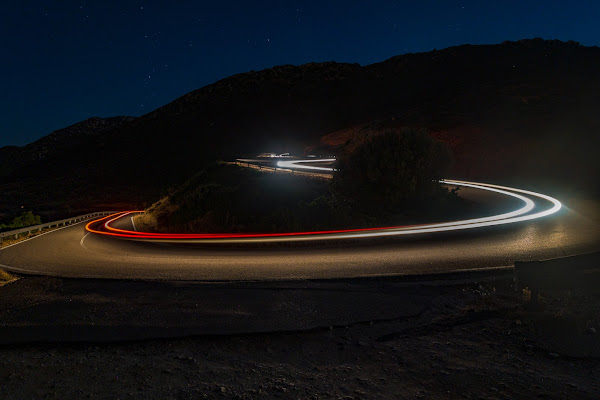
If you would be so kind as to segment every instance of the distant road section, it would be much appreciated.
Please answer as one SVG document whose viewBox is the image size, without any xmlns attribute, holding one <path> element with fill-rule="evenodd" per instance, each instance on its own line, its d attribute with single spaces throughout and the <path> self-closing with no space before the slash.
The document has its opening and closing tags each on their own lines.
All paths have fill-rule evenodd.
<svg viewBox="0 0 600 400">
<path fill-rule="evenodd" d="M 267 172 L 282 173 L 289 173 L 297 175 L 311 176 L 314 177 L 328 179 L 332 178 L 333 168 L 324 166 L 323 164 L 329 164 L 336 159 L 311 159 L 307 161 L 320 164 L 306 168 L 302 165 L 296 164 L 302 162 L 302 160 L 289 160 L 271 159 L 267 158 L 265 159 L 237 159 L 234 164 L 244 167 L 256 169 Z"/>
<path fill-rule="evenodd" d="M 332 167 L 322 165 L 327 164 L 335 162 L 337 160 L 334 158 L 330 159 L 315 159 L 293 160 L 286 160 L 278 161 L 277 164 L 278 167 L 291 169 L 298 170 L 307 170 L 313 172 L 318 171 L 322 173 L 332 173 L 336 170 Z"/>
</svg>

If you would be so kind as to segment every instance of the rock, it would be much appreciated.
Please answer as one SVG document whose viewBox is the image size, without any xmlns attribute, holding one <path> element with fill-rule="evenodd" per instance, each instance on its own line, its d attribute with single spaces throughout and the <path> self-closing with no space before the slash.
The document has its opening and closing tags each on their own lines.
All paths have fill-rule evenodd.
<svg viewBox="0 0 600 400">
<path fill-rule="evenodd" d="M 554 352 L 551 352 L 547 354 L 552 358 L 559 358 L 560 356 L 559 354 Z"/>
<path fill-rule="evenodd" d="M 515 322 L 516 325 L 522 325 L 522 321 L 519 319 L 518 318 Z"/>
<path fill-rule="evenodd" d="M 591 334 L 596 334 L 597 332 L 597 330 L 593 327 L 591 327 L 586 330 L 586 333 Z"/>
</svg>

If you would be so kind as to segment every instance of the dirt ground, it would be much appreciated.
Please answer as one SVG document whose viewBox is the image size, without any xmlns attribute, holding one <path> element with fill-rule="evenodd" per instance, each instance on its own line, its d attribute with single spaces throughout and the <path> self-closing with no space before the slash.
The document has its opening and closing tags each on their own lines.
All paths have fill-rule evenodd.
<svg viewBox="0 0 600 400">
<path fill-rule="evenodd" d="M 279 283 L 255 285 L 199 284 L 74 280 L 38 277 L 23 278 L 0 288 L 0 322 L 4 343 L 0 348 L 0 399 L 201 399 L 206 398 L 229 399 L 281 398 L 288 399 L 456 399 L 508 399 L 519 398 L 600 399 L 600 337 L 595 332 L 600 326 L 600 294 L 569 292 L 545 294 L 540 309 L 530 310 L 524 299 L 528 293 L 514 290 L 512 279 L 505 274 L 469 282 L 458 279 L 440 282 L 405 281 L 400 278 L 362 281 Z M 184 327 L 198 327 L 200 334 L 183 337 L 119 341 L 118 330 L 138 314 L 144 317 L 130 323 L 144 331 L 162 327 L 163 336 L 185 334 Z M 74 341 L 63 338 L 58 328 L 71 326 L 93 333 L 91 338 Z M 102 342 L 93 337 L 94 327 L 114 335 L 116 341 Z M 229 327 L 228 334 L 201 334 L 214 325 Z M 225 294 L 233 292 L 244 301 L 222 300 Z M 38 338 L 38 344 L 25 337 L 30 327 Z M 47 331 L 43 330 L 55 317 L 61 320 Z M 21 344 L 11 333 L 25 335 Z M 234 322 L 224 325 L 217 321 L 229 318 Z M 336 310 L 327 315 L 327 302 Z M 231 313 L 216 312 L 217 306 Z M 260 325 L 250 323 L 260 317 Z M 197 307 L 201 300 L 207 307 Z"/>
</svg>

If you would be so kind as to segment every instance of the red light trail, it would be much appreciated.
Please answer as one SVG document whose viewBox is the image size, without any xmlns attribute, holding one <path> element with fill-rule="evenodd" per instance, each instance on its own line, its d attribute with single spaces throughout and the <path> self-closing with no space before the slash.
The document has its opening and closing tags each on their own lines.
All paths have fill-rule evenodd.
<svg viewBox="0 0 600 400">
<path fill-rule="evenodd" d="M 126 239 L 156 242 L 213 243 L 275 242 L 280 241 L 298 241 L 359 238 L 404 235 L 434 232 L 442 232 L 508 224 L 540 218 L 556 213 L 561 209 L 561 203 L 552 197 L 539 193 L 496 185 L 453 180 L 444 180 L 440 183 L 490 191 L 517 198 L 523 202 L 523 206 L 516 210 L 506 213 L 479 218 L 431 224 L 335 230 L 298 232 L 270 233 L 202 233 L 194 234 L 178 233 L 172 234 L 131 231 L 112 227 L 111 224 L 124 216 L 144 211 L 129 211 L 117 213 L 91 222 L 86 225 L 86 230 L 92 233 Z M 538 212 L 530 213 L 536 206 L 531 197 L 551 203 L 552 207 Z"/>
</svg>

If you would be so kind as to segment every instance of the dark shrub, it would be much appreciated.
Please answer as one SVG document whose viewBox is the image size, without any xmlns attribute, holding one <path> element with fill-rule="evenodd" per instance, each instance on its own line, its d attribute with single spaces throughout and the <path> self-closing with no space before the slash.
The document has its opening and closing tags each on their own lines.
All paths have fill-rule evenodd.
<svg viewBox="0 0 600 400">
<path fill-rule="evenodd" d="M 377 203 L 390 206 L 407 205 L 430 199 L 444 191 L 437 182 L 445 175 L 451 165 L 452 157 L 449 149 L 445 144 L 435 140 L 424 130 L 407 129 L 400 133 L 388 132 L 376 136 L 350 153 L 342 156 L 338 160 L 338 169 L 335 174 L 333 184 L 335 189 L 344 195 L 369 204 Z"/>
</svg>

